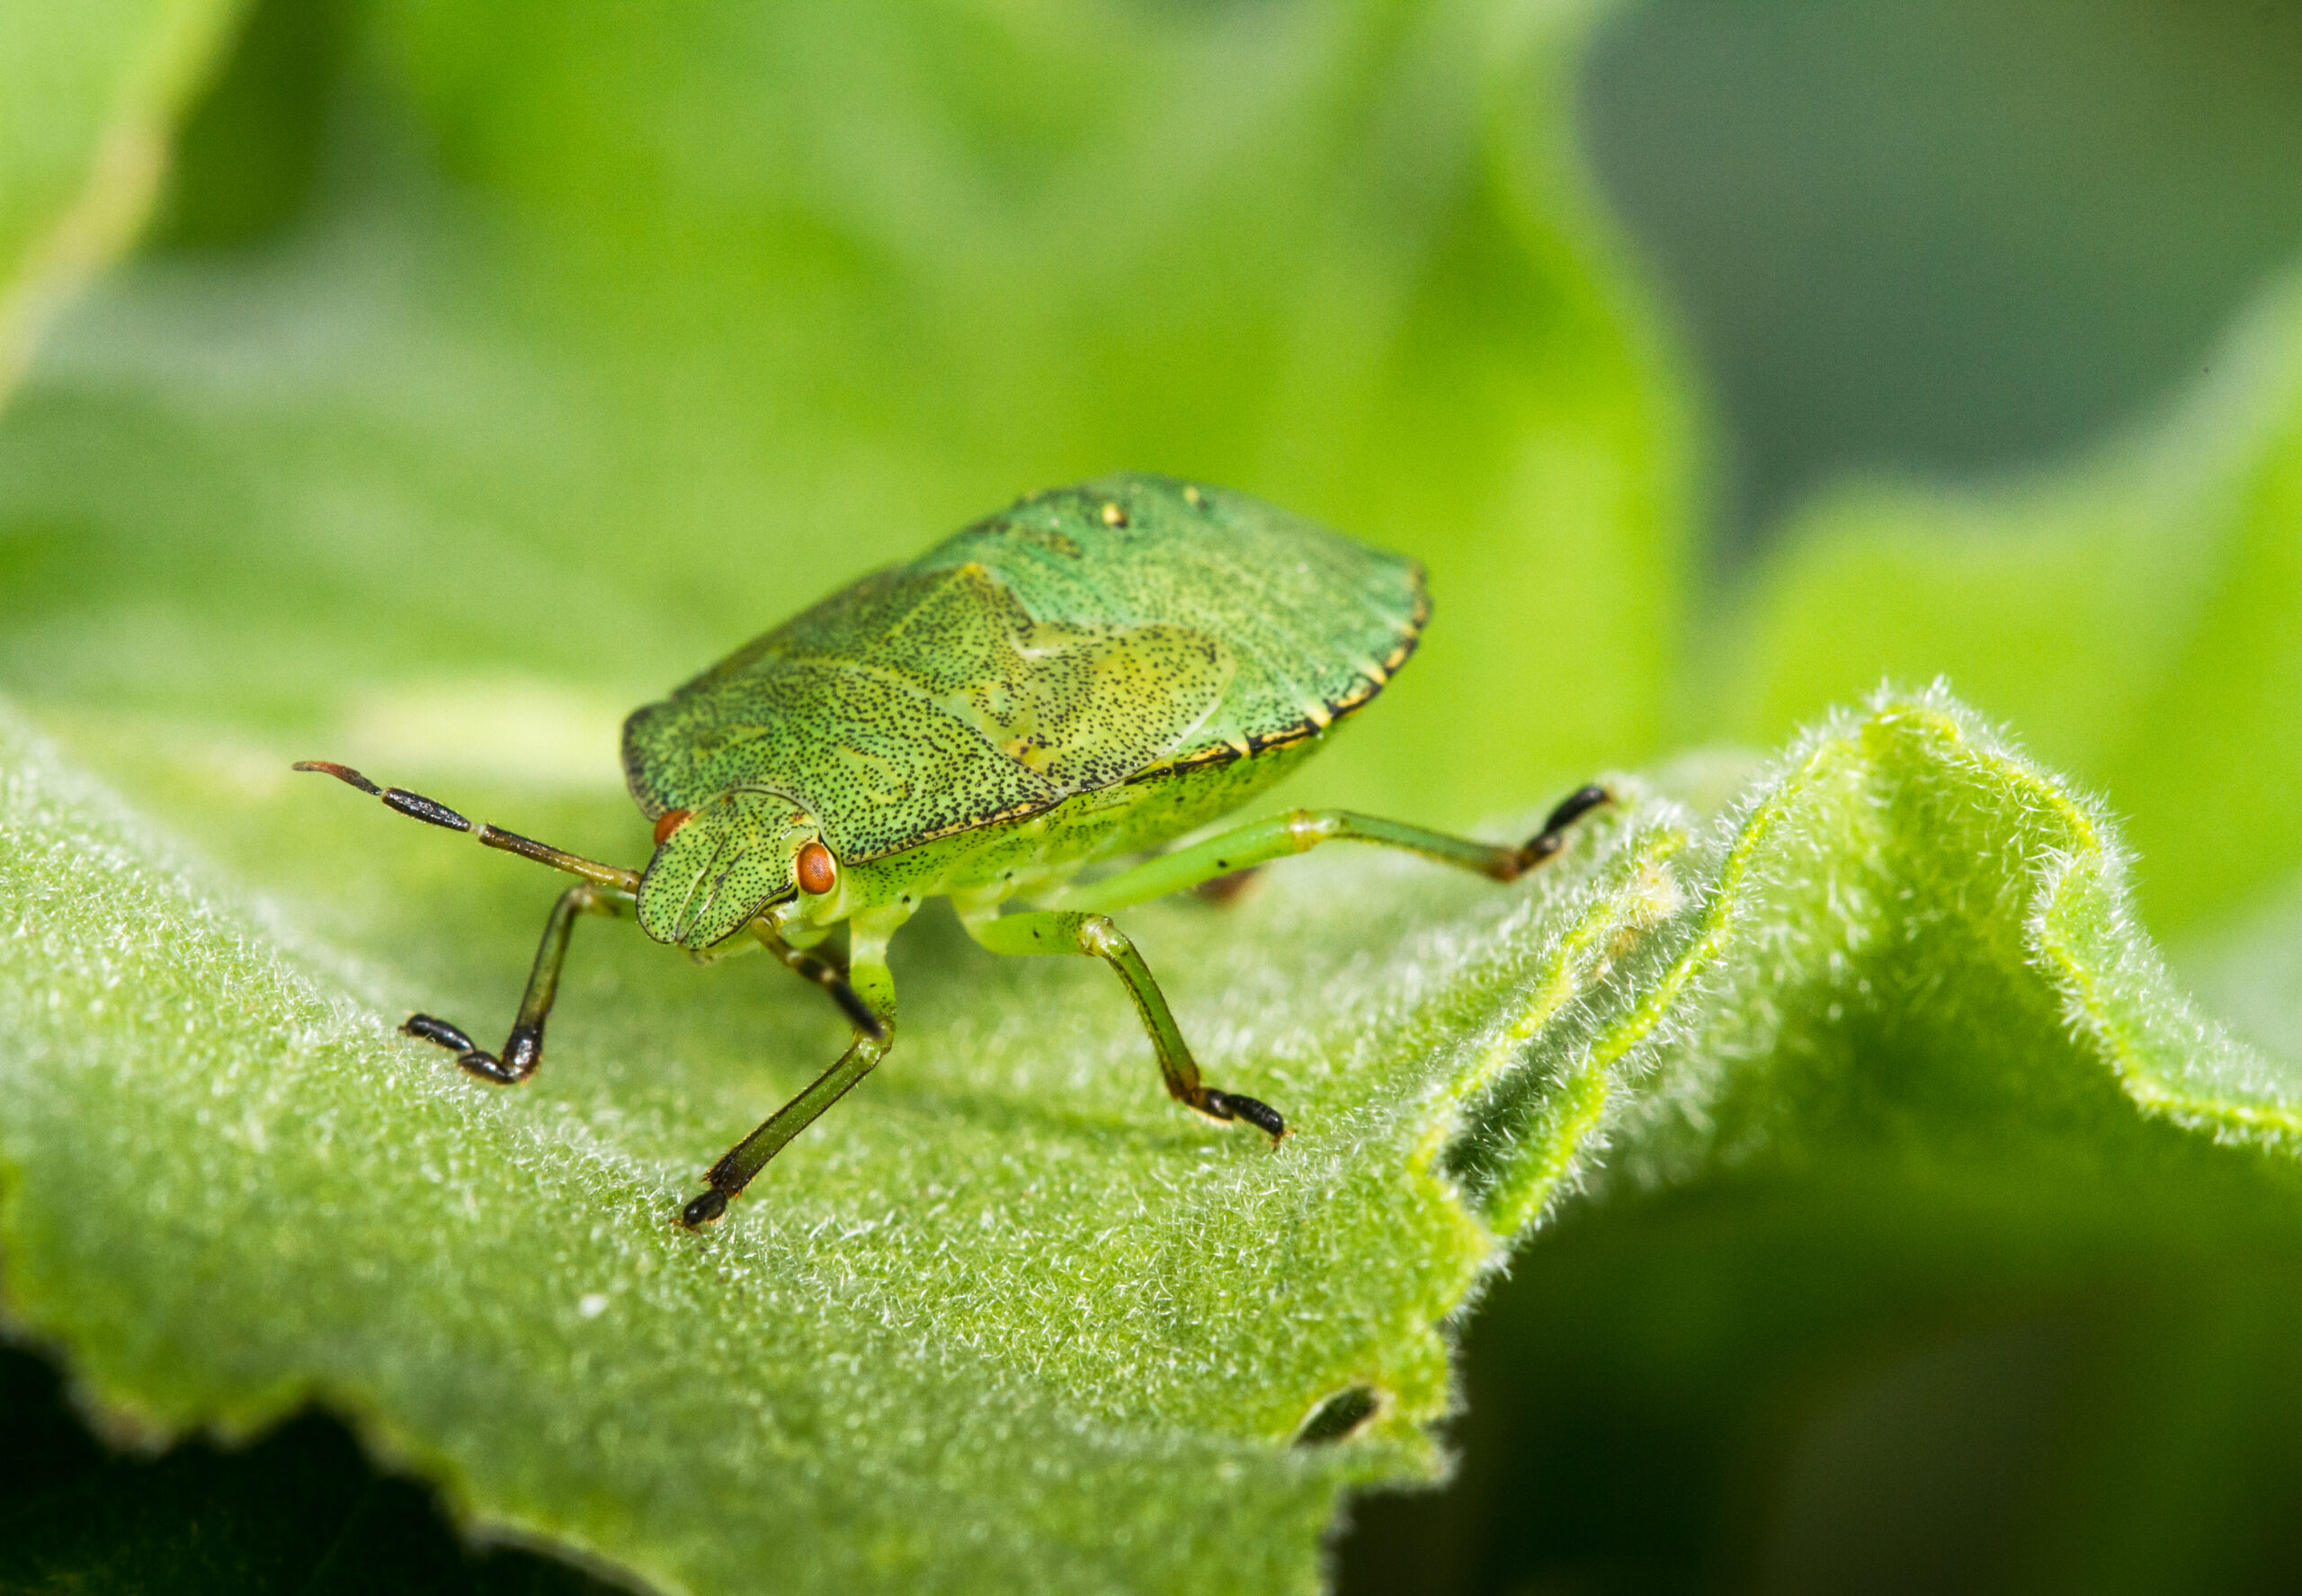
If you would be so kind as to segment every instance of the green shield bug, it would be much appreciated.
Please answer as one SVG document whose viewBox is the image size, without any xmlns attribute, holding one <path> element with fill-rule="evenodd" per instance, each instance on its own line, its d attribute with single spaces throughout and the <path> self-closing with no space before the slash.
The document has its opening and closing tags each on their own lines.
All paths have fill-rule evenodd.
<svg viewBox="0 0 2302 1596">
<path fill-rule="evenodd" d="M 655 826 L 656 850 L 644 872 L 602 864 L 468 818 L 442 804 L 331 762 L 308 762 L 410 816 L 584 878 L 554 905 L 509 1040 L 493 1055 L 452 1024 L 418 1013 L 402 1030 L 451 1049 L 471 1073 L 509 1084 L 534 1073 L 574 920 L 580 914 L 634 915 L 648 936 L 706 958 L 756 943 L 827 990 L 853 1027 L 852 1044 L 831 1067 L 713 1165 L 681 1217 L 691 1227 L 714 1220 L 772 1157 L 874 1066 L 892 1044 L 897 1006 L 885 954 L 890 937 L 929 896 L 948 896 L 972 938 L 995 953 L 1091 955 L 1111 965 L 1139 1010 L 1170 1095 L 1200 1113 L 1284 1137 L 1283 1117 L 1261 1101 L 1207 1084 L 1151 973 L 1111 913 L 1333 840 L 1378 843 L 1508 882 L 1558 852 L 1570 825 L 1609 796 L 1592 786 L 1568 796 L 1525 845 L 1499 846 L 1342 811 L 1297 811 L 1249 824 L 1078 884 L 1083 868 L 1158 848 L 1218 818 L 1294 768 L 1408 659 L 1429 611 L 1420 568 L 1240 494 L 1148 475 L 1126 475 L 1034 495 L 824 600 L 626 721 L 622 753 L 629 789 Z M 850 928 L 845 966 L 813 951 L 840 923 Z M 1011 897 L 1038 906 L 1003 914 Z"/>
</svg>

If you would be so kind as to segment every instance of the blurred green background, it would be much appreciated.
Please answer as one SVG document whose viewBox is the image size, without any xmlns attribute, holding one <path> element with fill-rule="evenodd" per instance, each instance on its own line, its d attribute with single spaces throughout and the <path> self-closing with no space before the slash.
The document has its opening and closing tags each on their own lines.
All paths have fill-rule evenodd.
<svg viewBox="0 0 2302 1596">
<path fill-rule="evenodd" d="M 184 127 L 175 174 L 135 262 L 58 332 L 0 435 L 0 677 L 86 752 L 228 693 L 271 727 L 359 735 L 407 780 L 484 756 L 415 746 L 393 717 L 477 679 L 537 695 L 544 731 L 504 754 L 581 772 L 615 714 L 833 584 L 1037 484 L 1138 465 L 1227 480 L 1425 557 L 1441 601 L 1427 656 L 1300 791 L 1461 825 L 1691 742 L 1769 741 L 1891 671 L 1936 671 L 2133 817 L 2152 922 L 2227 1008 L 2288 982 L 2282 900 L 2293 678 L 2255 665 L 2293 652 L 2293 593 L 2267 581 L 2302 534 L 2273 517 L 2256 553 L 2156 503 L 2219 469 L 2204 444 L 2127 487 L 2119 462 L 2180 452 L 2137 441 L 2244 361 L 2228 330 L 2302 254 L 2302 14 L 2248 0 L 1821 4 L 1820 0 L 1656 0 L 1605 15 L 1586 50 L 1575 8 L 1275 6 L 700 8 L 637 25 L 615 6 L 262 0 Z M 2279 1589 L 2302 1553 L 2302 1386 L 2287 1363 L 2302 1275 L 2277 1232 L 2190 1235 L 2156 1204 L 2181 1175 L 2055 1205 L 2023 1169 L 1992 1188 L 1902 1166 L 1774 1171 L 1567 1217 L 1468 1319 L 1462 1472 L 1445 1491 L 1361 1502 L 1334 1549 L 1343 1591 Z M 164 1589 L 150 1565 L 179 1555 L 217 1590 L 353 1586 L 571 1590 L 582 1578 L 527 1553 L 463 1558 L 417 1492 L 374 1478 L 328 1421 L 306 1421 L 250 1453 L 112 1462 L 76 1435 L 39 1364 L 0 1366 L 0 1453 L 51 1461 L 0 1479 L 0 1526 L 49 1525 L 50 1589 Z M 2198 567 L 2268 606 L 2193 609 L 2155 632 L 2120 619 Z M 2018 553 L 2026 602 L 2073 629 L 2017 634 L 1954 584 L 2003 594 Z M 2186 672 L 2230 682 L 2240 709 L 2209 725 L 2161 690 Z M 227 656 L 176 637 L 165 608 L 190 596 L 241 646 Z M 2114 501 L 2137 520 L 2037 547 Z M 2295 1009 L 2266 998 L 2244 1020 L 2272 1040 Z M 344 629 L 344 593 L 404 593 Z M 1548 114 L 1571 104 L 1587 169 Z"/>
</svg>

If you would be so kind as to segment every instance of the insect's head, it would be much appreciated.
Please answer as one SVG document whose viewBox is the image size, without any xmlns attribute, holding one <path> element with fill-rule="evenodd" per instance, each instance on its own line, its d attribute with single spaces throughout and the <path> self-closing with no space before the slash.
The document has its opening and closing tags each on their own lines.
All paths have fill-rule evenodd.
<svg viewBox="0 0 2302 1596">
<path fill-rule="evenodd" d="M 837 885 L 837 867 L 813 819 L 787 796 L 754 789 L 736 789 L 694 808 L 667 810 L 656 823 L 657 849 L 638 888 L 638 915 L 644 932 L 657 941 L 692 949 L 706 948 L 735 933 L 763 908 L 803 892 L 820 896 Z"/>
</svg>

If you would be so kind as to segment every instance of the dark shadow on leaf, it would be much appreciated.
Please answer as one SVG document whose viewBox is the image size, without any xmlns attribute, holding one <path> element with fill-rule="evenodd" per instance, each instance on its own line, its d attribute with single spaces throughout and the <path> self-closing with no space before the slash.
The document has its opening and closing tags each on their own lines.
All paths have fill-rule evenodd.
<svg viewBox="0 0 2302 1596">
<path fill-rule="evenodd" d="M 44 1360 L 25 1351 L 0 1347 L 0 1591 L 106 1596 L 147 1592 L 245 1596 L 364 1596 L 422 1591 L 442 1596 L 608 1596 L 629 1589 L 522 1547 L 467 1546 L 431 1493 L 408 1479 L 377 1470 L 341 1422 L 308 1412 L 238 1449 L 192 1440 L 150 1458 L 112 1454 L 90 1432 L 67 1400 L 58 1376 Z"/>
<path fill-rule="evenodd" d="M 1294 1437 L 1297 1446 L 1318 1446 L 1337 1443 L 1357 1433 L 1383 1410 L 1386 1395 L 1377 1387 L 1362 1384 L 1350 1386 L 1327 1396 L 1316 1406 Z"/>
</svg>

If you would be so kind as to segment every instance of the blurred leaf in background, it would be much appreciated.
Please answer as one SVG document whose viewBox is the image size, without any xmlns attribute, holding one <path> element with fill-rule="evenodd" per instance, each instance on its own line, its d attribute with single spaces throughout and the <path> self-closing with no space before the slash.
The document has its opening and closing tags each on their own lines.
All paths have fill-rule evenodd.
<svg viewBox="0 0 2302 1596">
<path fill-rule="evenodd" d="M 236 8 L 223 0 L 94 0 L 67 7 L 14 4 L 0 8 L 0 394 L 16 382 L 37 339 L 82 282 L 131 241 L 163 177 L 175 117 L 199 82 L 201 67 L 228 40 Z"/>
<path fill-rule="evenodd" d="M 2293 181 L 2293 152 L 2302 145 L 2302 13 L 2246 0 L 1920 0 L 1855 5 L 1823 0 L 1656 0 L 1624 9 L 1594 41 L 1584 92 L 1593 160 L 1631 232 L 1673 290 L 1720 421 L 1716 536 L 1731 557 L 1769 541 L 1784 510 L 1849 470 L 1915 473 L 1929 478 L 2017 469 L 2085 447 L 2195 380 L 2224 340 L 2229 318 L 2302 250 L 2302 187 Z"/>
</svg>

